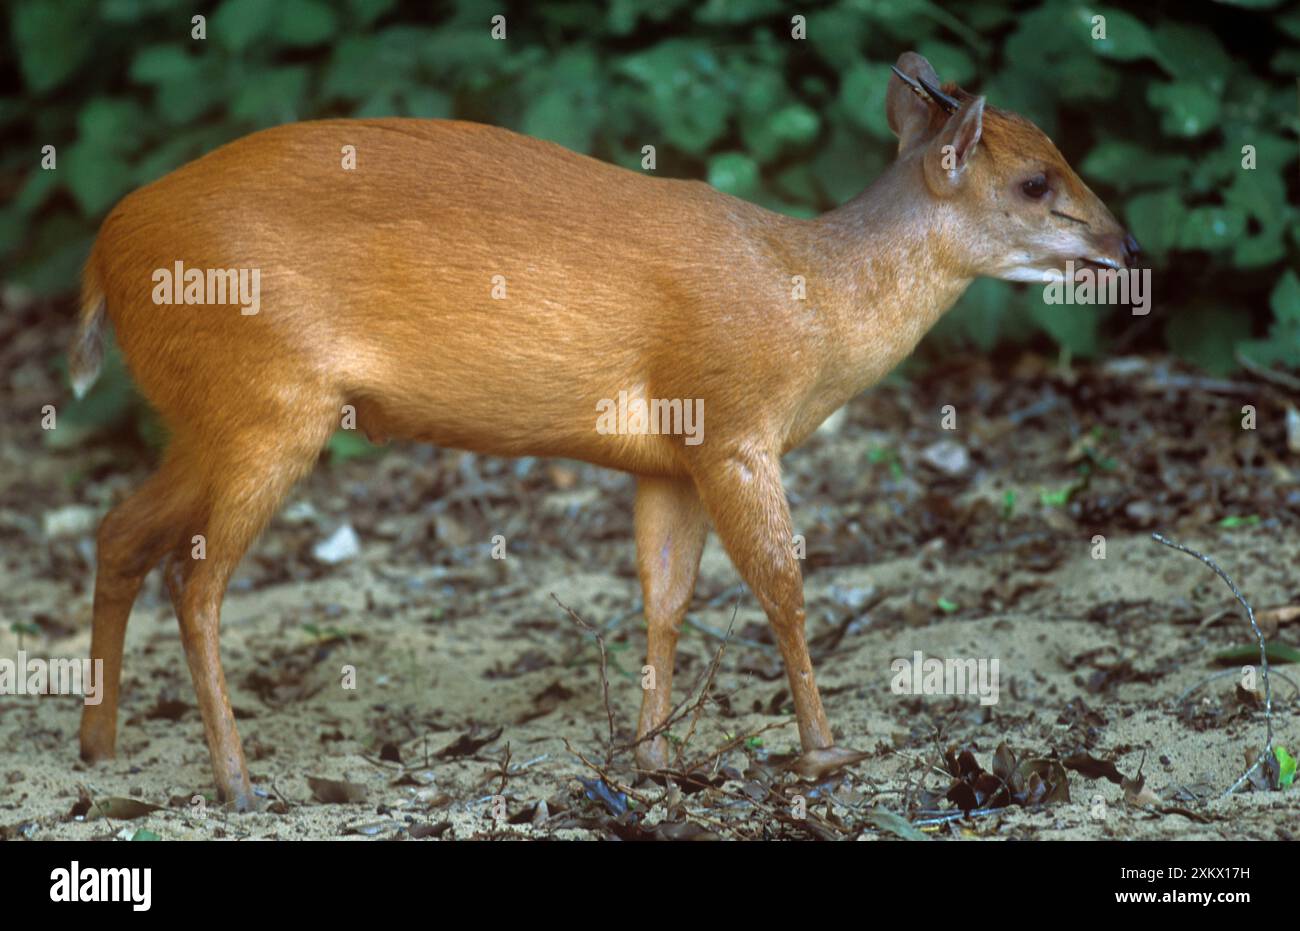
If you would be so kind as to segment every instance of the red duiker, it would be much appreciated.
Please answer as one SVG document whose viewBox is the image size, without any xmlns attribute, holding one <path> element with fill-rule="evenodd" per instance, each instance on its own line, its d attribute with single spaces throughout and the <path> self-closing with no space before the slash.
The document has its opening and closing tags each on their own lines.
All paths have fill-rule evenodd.
<svg viewBox="0 0 1300 931">
<path fill-rule="evenodd" d="M 80 392 L 96 377 L 107 315 L 135 381 L 171 430 L 171 440 L 156 475 L 106 516 L 99 531 L 92 656 L 104 662 L 104 701 L 85 708 L 80 737 L 86 761 L 113 756 L 124 629 L 144 575 L 162 559 L 221 796 L 244 810 L 253 799 L 219 654 L 219 611 L 230 575 L 296 480 L 310 470 L 350 404 L 363 430 L 495 455 L 569 456 L 636 475 L 635 535 L 655 689 L 644 692 L 637 736 L 656 730 L 668 716 L 675 649 L 710 524 L 768 616 L 787 668 L 807 775 L 825 772 L 855 757 L 835 744 L 805 645 L 802 580 L 779 461 L 833 411 L 895 367 L 977 275 L 1035 282 L 1070 259 L 1112 268 L 1128 265 L 1137 246 L 1035 125 L 952 86 L 944 90 L 926 59 L 907 52 L 890 79 L 886 115 L 900 142 L 895 163 L 859 197 L 813 221 L 782 216 L 694 182 L 650 178 L 505 130 L 461 122 L 389 119 L 306 122 L 272 128 L 231 143 L 124 198 L 105 220 L 87 263 L 70 376 Z M 597 410 L 624 391 L 625 398 L 707 402 L 703 435 L 597 430 Z M 204 285 L 237 284 L 233 269 L 260 274 L 260 295 L 213 298 Z M 660 734 L 636 748 L 642 769 L 665 767 L 668 747 Z M 175 298 L 164 285 L 178 271 Z"/>
</svg>

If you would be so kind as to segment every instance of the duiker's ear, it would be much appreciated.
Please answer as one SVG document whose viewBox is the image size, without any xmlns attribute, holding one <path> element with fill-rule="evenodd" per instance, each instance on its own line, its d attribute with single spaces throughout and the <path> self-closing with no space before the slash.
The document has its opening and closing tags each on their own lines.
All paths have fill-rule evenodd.
<svg viewBox="0 0 1300 931">
<path fill-rule="evenodd" d="M 925 134 L 934 113 L 934 105 L 921 98 L 897 75 L 891 72 L 887 91 L 886 106 L 887 119 L 891 129 L 899 139 L 899 152 L 903 151 Z M 923 79 L 938 88 L 941 83 L 935 71 L 926 58 L 909 50 L 900 56 L 895 67 L 913 79 Z"/>
<path fill-rule="evenodd" d="M 982 118 L 986 99 L 981 96 L 970 99 L 951 115 L 930 144 L 925 156 L 924 168 L 928 184 L 938 194 L 956 189 L 964 180 L 966 169 L 978 146 L 982 133 Z"/>
</svg>

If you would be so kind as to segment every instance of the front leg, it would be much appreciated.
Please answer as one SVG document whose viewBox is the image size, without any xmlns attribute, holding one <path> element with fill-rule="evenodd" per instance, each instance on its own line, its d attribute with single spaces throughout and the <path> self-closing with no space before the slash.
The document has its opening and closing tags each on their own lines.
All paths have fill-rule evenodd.
<svg viewBox="0 0 1300 931">
<path fill-rule="evenodd" d="M 801 571 L 793 550 L 792 527 L 788 504 L 781 482 L 779 459 L 774 451 L 737 445 L 722 453 L 698 460 L 691 465 L 699 494 L 735 567 L 757 597 L 770 622 L 784 660 L 795 707 L 799 735 L 804 754 L 797 767 L 803 775 L 816 776 L 864 756 L 835 748 L 832 732 L 819 695 L 805 639 L 805 618 Z"/>
</svg>

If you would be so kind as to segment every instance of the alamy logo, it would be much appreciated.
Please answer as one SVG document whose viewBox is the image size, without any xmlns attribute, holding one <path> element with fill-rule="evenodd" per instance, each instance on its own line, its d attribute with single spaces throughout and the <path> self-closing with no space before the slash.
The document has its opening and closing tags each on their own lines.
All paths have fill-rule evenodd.
<svg viewBox="0 0 1300 931">
<path fill-rule="evenodd" d="M 645 399 L 642 388 L 638 387 L 631 392 L 620 390 L 617 399 L 603 398 L 596 403 L 597 416 L 596 429 L 601 435 L 682 435 L 687 446 L 695 446 L 703 442 L 703 399 Z"/>
<path fill-rule="evenodd" d="M 1044 274 L 1045 287 L 1043 298 L 1045 304 L 1100 304 L 1117 305 L 1132 304 L 1132 315 L 1145 315 L 1150 312 L 1151 298 L 1151 270 L 1147 268 L 1139 269 L 1077 268 L 1074 260 L 1066 262 L 1065 276 L 1053 271 Z"/>
<path fill-rule="evenodd" d="M 103 699 L 102 659 L 76 658 L 45 659 L 27 656 L 25 651 L 19 650 L 15 659 L 0 656 L 0 695 L 83 695 L 85 705 L 99 705 Z"/>
<path fill-rule="evenodd" d="M 998 700 L 999 660 L 983 658 L 924 658 L 920 650 L 914 652 L 912 659 L 898 658 L 890 664 L 895 675 L 891 683 L 891 691 L 895 694 L 928 695 L 979 695 L 982 706 L 996 704 Z"/>
<path fill-rule="evenodd" d="M 260 309 L 260 268 L 186 268 L 181 260 L 177 260 L 172 268 L 158 268 L 153 271 L 151 279 L 154 283 L 152 297 L 154 304 L 238 304 L 242 315 L 256 315 Z"/>
<path fill-rule="evenodd" d="M 131 902 L 134 911 L 141 912 L 150 910 L 151 904 L 151 868 L 81 868 L 78 861 L 72 860 L 69 869 L 57 868 L 51 872 L 50 900 L 54 902 Z"/>
</svg>

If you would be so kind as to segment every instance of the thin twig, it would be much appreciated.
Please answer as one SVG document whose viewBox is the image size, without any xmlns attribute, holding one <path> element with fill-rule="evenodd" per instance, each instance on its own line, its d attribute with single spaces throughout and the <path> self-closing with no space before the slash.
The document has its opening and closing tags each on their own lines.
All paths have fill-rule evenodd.
<svg viewBox="0 0 1300 931">
<path fill-rule="evenodd" d="M 601 766 L 589 760 L 572 746 L 567 737 L 561 737 L 567 750 L 572 754 L 584 765 L 599 775 L 602 781 L 611 788 L 624 794 L 642 805 L 644 810 L 648 810 L 655 804 L 641 793 L 621 782 L 609 774 L 606 766 Z"/>
<path fill-rule="evenodd" d="M 497 794 L 504 795 L 507 786 L 510 773 L 509 770 L 511 758 L 511 747 L 509 741 L 507 741 L 503 758 L 500 765 L 499 774 L 501 779 Z"/>
<path fill-rule="evenodd" d="M 1239 348 L 1234 353 L 1237 362 L 1250 373 L 1261 379 L 1294 392 L 1300 392 L 1300 379 L 1283 372 L 1271 369 L 1254 361 Z"/>
<path fill-rule="evenodd" d="M 1232 669 L 1227 669 L 1212 674 L 1198 681 L 1186 689 L 1178 698 L 1179 703 L 1186 701 L 1191 695 L 1200 689 L 1221 678 L 1238 675 L 1240 670 Z M 1271 673 L 1286 681 L 1300 694 L 1300 684 L 1279 670 Z"/>
<path fill-rule="evenodd" d="M 761 734 L 769 730 L 782 727 L 788 727 L 793 721 L 788 719 L 783 721 L 770 722 L 754 731 L 736 737 L 710 753 L 693 762 L 685 768 L 683 772 L 688 773 L 711 769 L 722 756 Z"/>
<path fill-rule="evenodd" d="M 673 708 L 664 722 L 633 741 L 618 748 L 620 751 L 631 750 L 643 743 L 651 740 L 668 730 L 687 715 L 693 713 L 703 702 L 707 696 L 708 688 L 717 670 L 723 652 L 730 636 L 730 625 L 710 663 L 687 692 L 687 696 Z M 733 610 L 731 625 L 733 625 L 739 602 Z M 698 691 L 698 696 L 693 702 L 690 697 Z"/>
<path fill-rule="evenodd" d="M 695 709 L 686 736 L 678 746 L 674 761 L 674 766 L 680 766 L 682 756 L 693 735 L 704 708 L 727 642 L 731 635 L 739 605 L 739 597 L 733 607 L 732 616 L 724 639 L 715 653 L 708 670 L 704 685 L 695 704 Z"/>
<path fill-rule="evenodd" d="M 1193 549 L 1169 539 L 1158 533 L 1152 532 L 1152 538 L 1158 542 L 1197 558 L 1208 566 L 1226 583 L 1236 598 L 1244 608 L 1257 640 L 1260 652 L 1260 664 L 1265 690 L 1265 704 L 1266 738 L 1265 751 L 1238 781 L 1223 794 L 1230 795 L 1243 785 L 1264 760 L 1273 758 L 1272 697 L 1265 637 L 1256 620 L 1253 609 L 1233 581 L 1213 559 Z"/>
<path fill-rule="evenodd" d="M 605 766 L 611 765 L 614 753 L 615 722 L 610 696 L 607 651 L 603 635 L 584 620 L 572 609 L 565 605 L 552 591 L 551 596 L 558 606 L 568 614 L 570 618 L 582 628 L 596 638 L 600 653 L 600 669 L 603 688 L 603 697 L 608 720 L 609 735 L 606 753 Z"/>
</svg>

